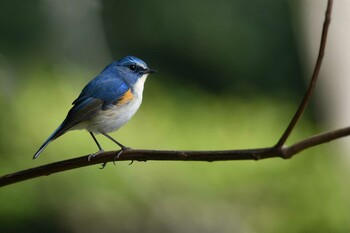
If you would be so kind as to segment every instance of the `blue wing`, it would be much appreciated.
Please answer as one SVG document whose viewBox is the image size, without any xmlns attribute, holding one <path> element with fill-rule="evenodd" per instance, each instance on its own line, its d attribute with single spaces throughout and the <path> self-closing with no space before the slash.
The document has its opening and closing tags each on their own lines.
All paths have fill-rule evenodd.
<svg viewBox="0 0 350 233">
<path fill-rule="evenodd" d="M 122 79 L 118 79 L 114 77 L 108 76 L 98 76 L 92 80 L 86 85 L 77 99 L 72 104 L 77 105 L 82 102 L 89 98 L 93 98 L 102 100 L 104 102 L 103 109 L 107 109 L 109 105 L 113 104 L 119 100 L 130 88 L 127 83 L 125 83 Z"/>
<path fill-rule="evenodd" d="M 122 79 L 118 79 L 114 77 L 104 76 L 98 76 L 86 85 L 77 99 L 73 103 L 74 106 L 72 107 L 63 123 L 62 131 L 65 131 L 77 124 L 83 121 L 90 119 L 98 114 L 99 111 L 107 109 L 112 106 L 119 101 L 122 97 L 130 88 Z"/>
<path fill-rule="evenodd" d="M 97 115 L 99 111 L 108 109 L 110 107 L 118 103 L 118 101 L 122 99 L 123 95 L 129 91 L 129 87 L 122 79 L 118 79 L 115 77 L 99 75 L 94 79 L 89 82 L 84 88 L 78 98 L 73 102 L 73 106 L 68 113 L 66 119 L 62 123 L 49 137 L 43 144 L 35 154 L 33 158 L 37 158 L 45 147 L 52 141 L 64 134 L 68 130 L 77 124 L 81 122 L 92 118 Z"/>
</svg>

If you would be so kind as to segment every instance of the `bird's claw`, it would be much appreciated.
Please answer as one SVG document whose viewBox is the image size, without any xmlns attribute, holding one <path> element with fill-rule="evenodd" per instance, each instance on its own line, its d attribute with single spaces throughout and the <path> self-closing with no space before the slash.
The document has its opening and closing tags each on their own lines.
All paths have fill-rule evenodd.
<svg viewBox="0 0 350 233">
<path fill-rule="evenodd" d="M 105 163 L 102 163 L 101 167 L 98 169 L 104 169 L 106 167 L 107 163 L 108 162 L 103 162 Z"/>
<path fill-rule="evenodd" d="M 120 150 L 114 158 L 113 160 L 113 164 L 116 165 L 116 161 L 120 158 L 121 154 L 125 151 L 131 149 L 130 147 L 125 147 L 125 146 L 120 149 Z M 90 162 L 92 158 L 94 158 L 100 154 L 104 152 L 104 150 L 101 150 L 93 154 L 90 154 L 88 157 L 88 161 Z M 100 168 L 100 169 L 104 169 L 106 167 L 107 163 L 108 162 L 103 162 Z M 133 160 L 132 162 L 129 164 L 132 164 Z"/>
<path fill-rule="evenodd" d="M 132 148 L 128 147 L 124 147 L 126 146 L 122 147 L 115 157 L 114 156 L 113 163 L 115 165 L 117 164 L 115 163 L 120 157 L 120 156 L 123 152 L 128 150 Z"/>
<path fill-rule="evenodd" d="M 93 154 L 90 154 L 88 157 L 88 161 L 90 162 L 92 158 L 94 158 L 100 154 L 104 152 L 103 148 L 102 150 L 100 150 L 97 152 Z"/>
</svg>

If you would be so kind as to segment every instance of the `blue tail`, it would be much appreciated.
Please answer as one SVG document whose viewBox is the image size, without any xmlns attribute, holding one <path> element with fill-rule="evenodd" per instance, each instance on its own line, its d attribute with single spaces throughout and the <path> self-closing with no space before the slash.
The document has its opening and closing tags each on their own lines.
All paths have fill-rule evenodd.
<svg viewBox="0 0 350 233">
<path fill-rule="evenodd" d="M 50 142 L 54 140 L 65 133 L 64 132 L 62 129 L 63 124 L 61 124 L 49 137 L 42 145 L 36 153 L 34 154 L 33 159 L 36 159 L 41 153 L 48 145 Z"/>
</svg>

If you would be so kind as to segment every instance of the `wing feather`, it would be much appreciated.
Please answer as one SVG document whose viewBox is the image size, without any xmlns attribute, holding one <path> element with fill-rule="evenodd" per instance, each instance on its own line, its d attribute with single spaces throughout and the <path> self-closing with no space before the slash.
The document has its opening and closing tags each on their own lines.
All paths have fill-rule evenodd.
<svg viewBox="0 0 350 233">
<path fill-rule="evenodd" d="M 55 138 L 57 138 L 63 134 L 68 130 L 73 127 L 79 123 L 90 119 L 94 117 L 98 114 L 99 111 L 101 111 L 103 105 L 103 101 L 98 99 L 90 98 L 89 98 L 84 101 L 80 103 L 73 106 L 69 112 L 66 118 L 63 122 L 59 131 L 56 133 Z"/>
<path fill-rule="evenodd" d="M 116 79 L 115 77 L 111 77 L 103 75 L 99 75 L 94 79 L 89 82 L 84 88 L 78 98 L 73 102 L 73 106 L 69 112 L 66 118 L 61 125 L 61 129 L 56 132 L 55 138 L 60 136 L 65 133 L 65 132 L 79 123 L 90 119 L 96 116 L 99 111 L 107 110 L 108 108 L 116 103 L 126 95 L 124 94 L 129 92 L 130 90 L 129 86 L 121 79 Z"/>
</svg>

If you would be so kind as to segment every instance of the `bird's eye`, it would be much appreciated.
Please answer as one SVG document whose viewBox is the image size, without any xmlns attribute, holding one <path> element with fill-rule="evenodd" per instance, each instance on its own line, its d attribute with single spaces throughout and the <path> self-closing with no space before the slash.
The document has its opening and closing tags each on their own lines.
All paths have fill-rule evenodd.
<svg viewBox="0 0 350 233">
<path fill-rule="evenodd" d="M 136 69 L 136 65 L 133 64 L 129 66 L 129 69 L 133 71 Z"/>
</svg>

